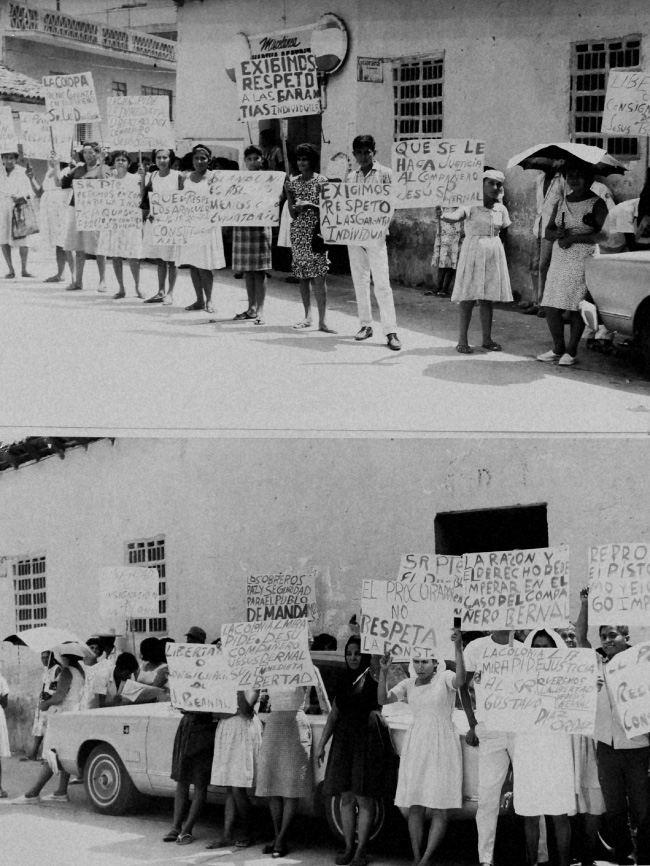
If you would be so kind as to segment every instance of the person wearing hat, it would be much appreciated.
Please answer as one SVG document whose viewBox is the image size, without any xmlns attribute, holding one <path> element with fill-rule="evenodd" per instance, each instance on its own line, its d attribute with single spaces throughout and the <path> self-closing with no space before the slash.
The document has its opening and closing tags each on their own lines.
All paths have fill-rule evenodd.
<svg viewBox="0 0 650 866">
<path fill-rule="evenodd" d="M 185 635 L 187 639 L 186 643 L 199 644 L 205 644 L 207 637 L 205 630 L 200 627 L 196 626 L 192 626 Z"/>
<path fill-rule="evenodd" d="M 60 663 L 62 668 L 58 681 L 56 692 L 49 698 L 41 701 L 40 710 L 50 712 L 76 712 L 80 710 L 84 687 L 84 674 L 80 663 L 87 653 L 78 642 L 62 643 L 53 649 L 53 653 Z M 48 762 L 44 761 L 35 784 L 24 794 L 7 802 L 13 805 L 37 805 L 42 801 L 69 802 L 67 790 L 70 777 L 68 773 L 59 766 L 59 782 L 55 791 L 44 797 L 40 796 L 41 791 L 54 774 Z M 49 748 L 48 736 L 49 732 L 46 727 L 43 743 L 43 754 L 45 755 Z"/>
</svg>

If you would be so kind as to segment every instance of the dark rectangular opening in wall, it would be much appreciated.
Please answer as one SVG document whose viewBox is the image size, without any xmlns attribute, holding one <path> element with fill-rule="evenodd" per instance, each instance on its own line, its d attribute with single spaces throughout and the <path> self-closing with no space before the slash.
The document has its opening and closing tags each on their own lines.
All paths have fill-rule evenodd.
<svg viewBox="0 0 650 866">
<path fill-rule="evenodd" d="M 508 550 L 540 548 L 549 547 L 547 516 L 547 504 L 532 505 L 441 513 L 436 515 L 434 523 L 436 553 L 456 556 L 468 553 Z"/>
</svg>

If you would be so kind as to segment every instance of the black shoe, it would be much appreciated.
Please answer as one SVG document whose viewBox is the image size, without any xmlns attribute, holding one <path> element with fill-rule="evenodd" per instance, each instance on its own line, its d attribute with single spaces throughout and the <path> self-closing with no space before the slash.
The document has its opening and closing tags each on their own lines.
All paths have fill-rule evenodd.
<svg viewBox="0 0 650 866">
<path fill-rule="evenodd" d="M 397 351 L 401 350 L 402 346 L 400 341 L 398 338 L 396 333 L 392 333 L 387 335 L 387 343 L 388 347 L 392 350 Z"/>
<path fill-rule="evenodd" d="M 156 295 L 149 298 L 144 301 L 144 303 L 150 304 L 163 303 L 164 297 L 164 295 L 158 294 L 156 294 Z"/>
<path fill-rule="evenodd" d="M 372 327 L 368 326 L 363 326 L 358 332 L 355 337 L 355 341 L 362 341 L 372 337 L 373 333 Z"/>
</svg>

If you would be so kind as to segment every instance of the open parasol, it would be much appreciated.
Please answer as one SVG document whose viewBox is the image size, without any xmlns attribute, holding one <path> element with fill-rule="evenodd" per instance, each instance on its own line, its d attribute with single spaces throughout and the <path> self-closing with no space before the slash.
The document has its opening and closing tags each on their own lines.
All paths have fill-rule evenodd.
<svg viewBox="0 0 650 866">
<path fill-rule="evenodd" d="M 549 167 L 559 167 L 567 162 L 579 161 L 591 166 L 597 175 L 606 176 L 613 174 L 623 174 L 628 168 L 609 154 L 605 149 L 589 145 L 568 142 L 536 145 L 508 160 L 507 169 L 518 165 L 525 169 L 535 169 L 542 170 Z"/>
<path fill-rule="evenodd" d="M 68 642 L 72 642 L 79 643 L 79 638 L 71 632 L 62 629 L 45 626 L 41 626 L 16 633 L 8 635 L 4 640 L 18 646 L 26 646 L 37 653 L 53 650 L 55 646 Z"/>
</svg>

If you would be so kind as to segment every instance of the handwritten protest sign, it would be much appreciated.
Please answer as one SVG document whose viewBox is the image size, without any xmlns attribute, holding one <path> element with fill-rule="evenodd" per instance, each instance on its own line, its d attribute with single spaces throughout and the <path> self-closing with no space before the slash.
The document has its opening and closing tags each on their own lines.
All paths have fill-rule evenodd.
<svg viewBox="0 0 650 866">
<path fill-rule="evenodd" d="M 100 616 L 107 621 L 122 624 L 126 618 L 154 617 L 159 615 L 159 575 L 157 569 L 133 566 L 108 567 L 99 569 L 99 583 L 100 597 L 99 602 Z"/>
<path fill-rule="evenodd" d="M 555 733 L 593 735 L 597 690 L 597 660 L 593 650 L 563 648 L 532 648 L 519 645 L 512 646 L 495 644 L 485 649 L 482 663 L 480 688 L 477 692 L 477 702 L 482 702 L 481 712 L 488 729 L 512 732 L 538 730 Z"/>
<path fill-rule="evenodd" d="M 481 141 L 462 139 L 414 139 L 394 143 L 392 150 L 394 208 L 456 207 L 483 204 L 482 181 L 485 143 Z"/>
<path fill-rule="evenodd" d="M 303 618 L 312 619 L 317 615 L 315 586 L 316 570 L 307 573 L 291 572 L 284 573 L 249 575 L 247 579 L 246 593 L 247 597 L 247 621 L 278 619 L 294 619 Z"/>
<path fill-rule="evenodd" d="M 220 648 L 214 645 L 182 644 L 171 643 L 166 645 L 166 656 L 169 668 L 169 676 L 168 683 L 172 705 L 179 709 L 196 712 L 237 712 L 237 685 L 234 680 Z"/>
<path fill-rule="evenodd" d="M 620 622 L 630 625 L 648 626 L 650 614 L 650 543 L 633 543 L 631 544 L 613 544 L 591 547 L 589 553 L 589 620 L 593 625 Z"/>
<path fill-rule="evenodd" d="M 325 243 L 364 246 L 379 245 L 384 239 L 393 214 L 393 209 L 390 183 L 367 183 L 329 182 L 322 185 L 320 195 L 320 214 L 322 235 Z"/>
<path fill-rule="evenodd" d="M 75 128 L 73 123 L 66 121 L 50 123 L 45 114 L 34 112 L 20 112 L 19 116 L 23 149 L 23 155 L 27 158 L 34 159 L 49 160 L 53 151 L 59 161 L 66 162 L 70 160 Z"/>
<path fill-rule="evenodd" d="M 609 73 L 602 122 L 602 132 L 622 136 L 650 136 L 650 73 L 620 69 L 611 69 Z"/>
<path fill-rule="evenodd" d="M 630 648 L 624 652 L 618 653 L 607 662 L 607 678 L 622 725 L 628 738 L 650 732 L 650 641 L 645 641 Z"/>
<path fill-rule="evenodd" d="M 212 224 L 227 225 L 266 226 L 279 225 L 279 202 L 286 176 L 283 172 L 271 171 L 254 172 L 220 171 L 214 173 L 210 181 L 210 204 Z"/>
<path fill-rule="evenodd" d="M 237 83 L 239 102 L 239 121 L 246 122 L 255 119 L 264 119 L 272 117 L 291 117 L 316 114 L 321 113 L 320 91 L 317 78 L 316 59 L 311 52 L 254 58 L 240 63 L 237 75 Z"/>
<path fill-rule="evenodd" d="M 450 587 L 453 594 L 454 607 L 453 616 L 458 617 L 462 616 L 464 571 L 464 562 L 462 556 L 454 556 L 439 554 L 403 554 L 397 580 L 411 582 L 420 580 L 432 583 L 440 583 Z"/>
<path fill-rule="evenodd" d="M 106 178 L 104 179 L 77 179 L 73 181 L 75 204 L 76 223 L 79 231 L 96 231 L 104 229 L 124 229 L 141 231 L 142 222 L 141 199 L 139 186 L 130 182 L 125 184 L 121 178 Z"/>
<path fill-rule="evenodd" d="M 173 127 L 169 117 L 170 105 L 168 96 L 140 95 L 109 97 L 107 101 L 108 131 L 109 139 L 113 148 L 122 148 L 130 151 L 151 150 L 157 147 L 174 147 L 175 143 Z"/>
<path fill-rule="evenodd" d="M 468 554 L 464 555 L 464 605 L 462 626 L 469 629 L 492 630 L 530 628 L 537 626 L 565 626 L 569 618 L 569 551 L 566 544 L 558 547 Z"/>
<path fill-rule="evenodd" d="M 211 209 L 209 192 L 207 188 L 199 191 L 189 189 L 177 192 L 153 192 L 149 193 L 150 212 L 153 217 L 152 230 L 152 239 L 154 244 L 158 245 L 196 243 L 202 241 L 211 229 L 210 222 Z"/>
<path fill-rule="evenodd" d="M 317 681 L 308 649 L 308 619 L 285 620 L 269 620 L 247 623 L 230 623 L 222 625 L 221 633 L 223 653 L 234 679 L 241 688 L 267 688 L 316 685 Z"/>
<path fill-rule="evenodd" d="M 9 106 L 4 106 L 0 108 L 0 152 L 5 153 L 18 151 L 18 144 L 14 124 L 12 110 Z"/>
<path fill-rule="evenodd" d="M 101 118 L 96 96 L 92 72 L 63 75 L 54 75 L 44 76 L 42 81 L 45 92 L 46 115 L 50 121 L 70 121 L 76 123 L 83 123 L 97 120 Z"/>
</svg>

